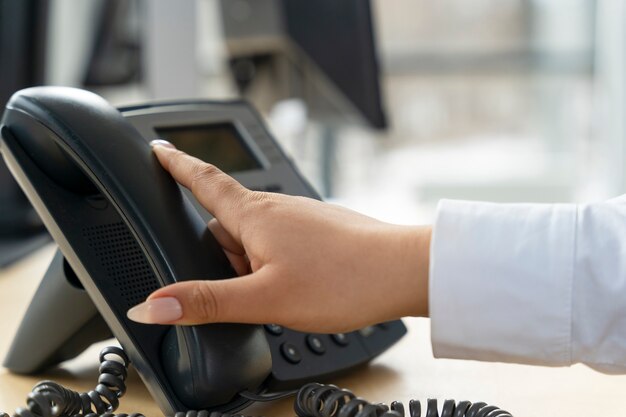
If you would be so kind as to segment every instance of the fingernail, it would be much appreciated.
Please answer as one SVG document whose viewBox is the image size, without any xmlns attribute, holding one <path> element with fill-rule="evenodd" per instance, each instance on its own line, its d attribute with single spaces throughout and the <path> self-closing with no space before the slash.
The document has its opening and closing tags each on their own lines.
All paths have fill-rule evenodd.
<svg viewBox="0 0 626 417">
<path fill-rule="evenodd" d="M 172 149 L 176 149 L 176 148 L 173 144 L 168 141 L 161 139 L 155 139 L 150 142 L 150 144 L 152 147 L 159 146 L 163 146 Z"/>
<path fill-rule="evenodd" d="M 182 318 L 183 314 L 181 303 L 176 298 L 170 297 L 163 297 L 148 300 L 128 310 L 127 317 L 132 320 L 141 323 L 151 324 L 164 323 L 170 323 Z"/>
</svg>

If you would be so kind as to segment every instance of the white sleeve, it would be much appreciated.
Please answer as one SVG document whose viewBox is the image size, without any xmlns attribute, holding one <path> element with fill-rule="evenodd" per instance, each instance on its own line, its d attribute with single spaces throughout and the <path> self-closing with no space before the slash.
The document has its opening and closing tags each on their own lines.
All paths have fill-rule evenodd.
<svg viewBox="0 0 626 417">
<path fill-rule="evenodd" d="M 626 372 L 626 197 L 602 203 L 580 206 L 569 204 L 495 204 L 444 200 L 439 205 L 431 245 L 430 282 L 429 288 L 432 346 L 436 357 L 471 359 L 561 366 L 581 362 L 603 371 Z"/>
</svg>

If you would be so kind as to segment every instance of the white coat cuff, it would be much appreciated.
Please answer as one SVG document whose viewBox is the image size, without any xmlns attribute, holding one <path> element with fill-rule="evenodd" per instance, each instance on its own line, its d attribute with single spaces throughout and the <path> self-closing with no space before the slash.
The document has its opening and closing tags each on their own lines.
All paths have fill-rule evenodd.
<svg viewBox="0 0 626 417">
<path fill-rule="evenodd" d="M 497 204 L 442 200 L 439 205 L 431 245 L 429 298 L 433 352 L 436 357 L 456 358 L 551 365 L 571 365 L 571 339 L 572 289 L 576 220 L 576 206 L 565 204 Z"/>
</svg>

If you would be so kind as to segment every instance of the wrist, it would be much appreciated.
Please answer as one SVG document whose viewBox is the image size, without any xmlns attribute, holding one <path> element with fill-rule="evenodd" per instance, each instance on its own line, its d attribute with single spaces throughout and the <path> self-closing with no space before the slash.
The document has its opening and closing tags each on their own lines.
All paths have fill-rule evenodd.
<svg viewBox="0 0 626 417">
<path fill-rule="evenodd" d="M 415 315 L 423 317 L 429 317 L 429 282 L 430 260 L 430 251 L 432 231 L 432 226 L 428 225 L 426 226 L 421 226 L 418 235 L 418 239 L 417 258 L 418 258 L 416 274 L 418 300 L 416 304 L 416 310 Z"/>
<path fill-rule="evenodd" d="M 430 252 L 430 245 L 432 228 L 429 224 L 424 226 L 412 226 L 407 228 L 404 238 L 406 243 L 403 245 L 406 251 L 402 259 L 406 259 L 406 266 L 404 288 L 405 292 L 402 296 L 406 298 L 406 307 L 403 315 L 408 316 L 429 317 L 429 274 Z"/>
</svg>

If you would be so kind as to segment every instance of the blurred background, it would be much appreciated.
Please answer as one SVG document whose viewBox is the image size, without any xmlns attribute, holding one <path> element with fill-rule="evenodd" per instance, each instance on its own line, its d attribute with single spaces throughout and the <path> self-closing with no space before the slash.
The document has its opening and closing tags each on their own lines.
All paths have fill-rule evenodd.
<svg viewBox="0 0 626 417">
<path fill-rule="evenodd" d="M 422 223 L 432 221 L 439 198 L 453 198 L 509 202 L 593 202 L 620 195 L 626 190 L 625 150 L 626 142 L 626 3 L 609 0 L 440 0 L 436 2 L 421 0 L 95 0 L 87 2 L 68 0 L 0 0 L 0 104 L 4 104 L 13 91 L 33 84 L 69 85 L 94 90 L 118 106 L 151 100 L 247 98 L 260 110 L 275 136 L 324 198 L 394 223 Z M 41 226 L 6 171 L 0 166 L 0 236 L 40 236 Z"/>
</svg>

